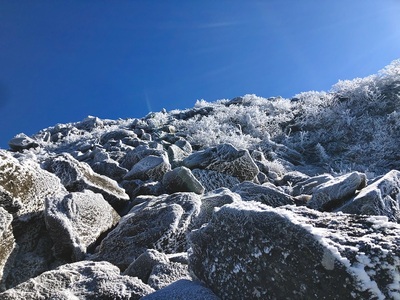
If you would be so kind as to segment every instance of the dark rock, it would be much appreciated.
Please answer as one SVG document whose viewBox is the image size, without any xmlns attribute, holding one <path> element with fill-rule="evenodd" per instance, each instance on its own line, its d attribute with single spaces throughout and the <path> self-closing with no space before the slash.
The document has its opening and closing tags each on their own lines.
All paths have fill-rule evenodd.
<svg viewBox="0 0 400 300">
<path fill-rule="evenodd" d="M 175 262 L 169 262 L 165 263 L 156 264 L 153 268 L 148 281 L 148 285 L 156 290 L 158 290 L 167 286 L 174 282 L 182 279 L 186 279 L 191 280 L 192 278 L 189 273 L 187 265 Z"/>
<path fill-rule="evenodd" d="M 22 217 L 27 220 L 31 214 L 44 210 L 44 198 L 65 192 L 64 188 L 57 177 L 50 173 L 40 168 L 39 164 L 31 160 L 23 160 L 19 161 L 6 152 L 0 150 L 0 205 L 15 216 Z"/>
<path fill-rule="evenodd" d="M 203 283 L 182 279 L 169 285 L 164 288 L 142 298 L 142 300 L 164 300 L 168 299 L 183 300 L 189 299 L 194 300 L 219 300 L 219 298 L 209 289 L 202 284 Z"/>
<path fill-rule="evenodd" d="M 164 175 L 166 173 L 171 170 L 171 166 L 166 156 L 157 156 L 149 155 L 144 158 L 134 165 L 132 168 L 124 177 L 125 180 L 138 179 L 146 181 L 147 180 L 153 180 L 160 181 Z"/>
<path fill-rule="evenodd" d="M 127 276 L 121 276 L 118 268 L 107 262 L 100 262 L 82 261 L 77 263 L 63 265 L 56 269 L 44 273 L 0 294 L 0 298 L 5 300 L 18 299 L 97 299 L 138 299 L 155 291 L 138 279 Z"/>
<path fill-rule="evenodd" d="M 92 169 L 97 173 L 108 177 L 118 182 L 122 180 L 124 176 L 128 173 L 128 170 L 119 166 L 119 164 L 115 161 L 111 159 L 110 159 L 99 162 L 97 162 L 91 165 Z"/>
<path fill-rule="evenodd" d="M 26 149 L 35 148 L 39 146 L 39 144 L 33 139 L 24 134 L 18 134 L 18 135 L 11 139 L 8 143 L 9 147 L 14 151 L 20 151 Z"/>
<path fill-rule="evenodd" d="M 105 239 L 101 243 L 99 251 L 95 256 L 95 260 L 106 260 L 111 262 L 124 270 L 147 249 L 155 249 L 164 253 L 173 253 L 186 251 L 187 247 L 186 240 L 186 233 L 190 231 L 192 219 L 196 217 L 200 210 L 201 201 L 200 196 L 193 193 L 177 193 L 170 195 L 162 195 L 157 197 L 151 196 L 140 196 L 142 203 L 133 207 L 130 212 L 121 219 L 117 227 L 109 233 Z"/>
<path fill-rule="evenodd" d="M 129 197 L 121 187 L 119 187 L 117 182 L 105 176 L 94 173 L 90 166 L 85 163 L 77 161 L 70 154 L 65 153 L 49 159 L 44 163 L 44 167 L 49 171 L 53 173 L 60 178 L 62 184 L 71 192 L 81 192 L 87 189 L 97 193 L 101 193 L 106 200 L 119 212 L 126 206 L 129 199 Z"/>
<path fill-rule="evenodd" d="M 398 297 L 400 291 L 398 263 L 400 256 L 400 224 L 386 222 L 388 218 L 326 213 L 322 213 L 302 207 L 288 206 L 284 208 L 274 208 L 254 202 L 242 202 L 224 206 L 216 212 L 208 225 L 192 232 L 189 236 L 191 247 L 189 259 L 190 268 L 198 278 L 204 282 L 222 299 L 386 299 Z"/>
<path fill-rule="evenodd" d="M 205 192 L 209 192 L 222 187 L 230 188 L 240 183 L 239 179 L 230 175 L 224 174 L 216 171 L 208 170 L 196 169 L 192 169 L 192 173 L 195 177 L 202 185 L 205 189 Z"/>
<path fill-rule="evenodd" d="M 143 281 L 143 282 L 147 283 L 150 275 L 152 273 L 153 267 L 159 264 L 165 263 L 169 263 L 169 260 L 166 254 L 158 252 L 157 250 L 151 249 L 147 249 L 133 262 L 130 264 L 123 274 L 128 275 L 132 277 L 137 277 Z"/>
<path fill-rule="evenodd" d="M 4 209 L 0 206 L 0 291 L 4 290 L 3 282 L 3 278 L 6 278 L 8 274 L 11 271 L 9 267 L 10 261 L 14 258 L 10 257 L 15 247 L 15 242 L 11 224 L 13 218 L 11 214 L 10 214 Z"/>
<path fill-rule="evenodd" d="M 232 188 L 232 191 L 240 195 L 243 201 L 257 201 L 270 206 L 275 207 L 286 205 L 295 204 L 294 200 L 291 196 L 286 194 L 282 192 L 272 185 L 260 185 L 250 182 L 244 182 Z"/>
<path fill-rule="evenodd" d="M 399 209 L 400 201 L 400 172 L 396 170 L 392 170 L 384 176 L 365 188 L 361 190 L 359 194 L 337 210 L 345 213 L 367 215 L 380 215 L 388 217 L 390 221 L 400 222 L 400 207 Z"/>
<path fill-rule="evenodd" d="M 45 220 L 48 231 L 54 242 L 54 252 L 56 257 L 60 257 L 68 261 L 76 261 L 84 258 L 88 247 L 96 242 L 100 235 L 108 230 L 118 222 L 120 218 L 116 211 L 106 202 L 101 194 L 96 194 L 89 190 L 82 192 L 77 192 L 68 194 L 63 197 L 54 197 L 46 199 Z"/>
<path fill-rule="evenodd" d="M 161 156 L 165 155 L 165 151 L 163 150 L 150 148 L 146 145 L 140 145 L 134 149 L 127 152 L 126 153 L 124 157 L 121 161 L 120 166 L 129 170 L 142 159 L 150 155 L 157 156 Z"/>
<path fill-rule="evenodd" d="M 314 191 L 310 200 L 307 205 L 311 208 L 322 211 L 331 211 L 336 208 L 342 205 L 349 197 L 354 196 L 355 192 L 360 189 L 366 186 L 366 175 L 358 172 L 354 172 L 352 173 L 337 177 L 316 187 Z"/>
<path fill-rule="evenodd" d="M 205 189 L 188 168 L 184 167 L 178 167 L 164 174 L 162 181 L 162 183 L 166 191 L 170 193 L 179 192 L 193 192 L 197 194 L 203 194 Z"/>
<path fill-rule="evenodd" d="M 259 170 L 247 150 L 238 150 L 230 144 L 222 144 L 215 147 L 209 148 L 194 153 L 189 156 L 183 161 L 183 165 L 191 169 L 207 169 L 230 175 L 236 177 L 241 181 L 248 180 L 253 180 L 258 174 Z"/>
<path fill-rule="evenodd" d="M 279 180 L 277 182 L 278 185 L 289 185 L 293 186 L 300 182 L 304 182 L 305 180 L 309 179 L 309 176 L 298 171 L 290 171 L 292 172 L 288 172 Z"/>
</svg>

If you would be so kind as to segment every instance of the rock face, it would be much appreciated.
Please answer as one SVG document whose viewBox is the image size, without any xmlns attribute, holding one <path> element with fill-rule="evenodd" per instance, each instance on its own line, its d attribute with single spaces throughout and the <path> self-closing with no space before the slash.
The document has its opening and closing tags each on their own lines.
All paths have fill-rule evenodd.
<svg viewBox="0 0 400 300">
<path fill-rule="evenodd" d="M 0 298 L 5 300 L 18 299 L 117 299 L 138 299 L 155 291 L 136 278 L 120 275 L 119 269 L 111 264 L 106 262 L 100 262 L 82 261 L 76 263 L 63 265 L 57 269 L 50 271 L 44 273 L 0 294 Z"/>
<path fill-rule="evenodd" d="M 352 299 L 377 299 L 394 298 L 400 295 L 398 280 L 400 273 L 398 268 L 400 251 L 398 246 L 400 242 L 400 225 L 393 223 L 388 223 L 386 218 L 337 214 L 324 214 L 302 207 L 273 208 L 260 204 L 247 202 L 227 205 L 216 212 L 208 225 L 191 233 L 190 238 L 192 249 L 190 256 L 190 267 L 196 276 L 203 281 L 222 299 Z"/>
<path fill-rule="evenodd" d="M 46 201 L 45 218 L 46 226 L 54 243 L 54 251 L 56 256 L 68 260 L 74 261 L 83 259 L 89 246 L 95 243 L 101 234 L 105 232 L 118 222 L 120 218 L 114 209 L 106 202 L 101 194 L 96 194 L 89 190 L 82 192 L 77 192 L 68 194 L 61 198 L 56 197 L 48 198 Z"/>
</svg>

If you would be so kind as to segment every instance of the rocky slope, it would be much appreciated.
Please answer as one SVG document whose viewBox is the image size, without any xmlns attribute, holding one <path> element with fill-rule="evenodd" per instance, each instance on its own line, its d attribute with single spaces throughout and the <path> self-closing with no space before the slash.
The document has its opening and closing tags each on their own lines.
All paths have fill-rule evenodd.
<svg viewBox="0 0 400 300">
<path fill-rule="evenodd" d="M 9 141 L 10 150 L 0 150 L 0 299 L 400 299 L 400 163 L 398 151 L 400 147 L 400 61 L 395 61 L 374 76 L 337 83 L 330 92 L 305 92 L 291 99 L 258 97 L 251 95 L 210 103 L 199 100 L 192 109 L 152 113 L 141 119 L 107 120 L 91 117 L 75 123 L 61 124 L 43 130 L 31 137 L 21 134 Z"/>
</svg>

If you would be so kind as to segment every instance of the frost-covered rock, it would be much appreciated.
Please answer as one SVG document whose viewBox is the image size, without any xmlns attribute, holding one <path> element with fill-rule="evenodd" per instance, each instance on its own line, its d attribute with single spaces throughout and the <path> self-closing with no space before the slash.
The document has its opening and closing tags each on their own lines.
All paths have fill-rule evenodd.
<svg viewBox="0 0 400 300">
<path fill-rule="evenodd" d="M 24 134 L 18 134 L 18 135 L 11 139 L 8 143 L 8 144 L 13 151 L 20 151 L 26 149 L 35 148 L 39 146 L 38 142 Z"/>
<path fill-rule="evenodd" d="M 10 257 L 15 247 L 15 242 L 11 224 L 13 218 L 11 214 L 10 214 L 4 209 L 0 206 L 0 291 L 5 289 L 4 288 L 2 283 L 4 278 L 6 278 L 8 273 L 11 269 L 6 264 L 10 265 L 9 260 L 13 260 L 13 257 Z"/>
<path fill-rule="evenodd" d="M 20 299 L 32 300 L 41 299 L 139 299 L 144 296 L 152 293 L 154 290 L 140 280 L 132 277 L 120 275 L 119 269 L 113 265 L 107 262 L 100 262 L 82 261 L 77 263 L 63 265 L 56 269 L 44 273 L 0 294 L 0 298 L 5 300 Z"/>
<path fill-rule="evenodd" d="M 129 151 L 127 151 L 121 161 L 121 167 L 131 170 L 133 166 L 139 162 L 141 160 L 150 155 L 156 156 L 160 156 L 166 155 L 165 151 L 161 149 L 155 148 L 151 148 L 147 145 L 140 145 L 135 148 Z"/>
<path fill-rule="evenodd" d="M 153 249 L 147 249 L 136 259 L 130 264 L 123 274 L 128 275 L 132 277 L 137 277 L 143 281 L 143 282 L 147 283 L 150 275 L 154 266 L 158 264 L 165 263 L 169 263 L 169 260 L 166 254 L 165 254 Z"/>
<path fill-rule="evenodd" d="M 189 273 L 188 269 L 188 265 L 176 262 L 168 262 L 166 263 L 161 263 L 154 266 L 149 277 L 148 281 L 148 285 L 156 290 L 158 290 L 167 286 L 176 281 L 183 279 L 193 279 Z"/>
<path fill-rule="evenodd" d="M 333 176 L 329 174 L 321 174 L 323 175 L 314 176 L 299 182 L 294 185 L 293 188 L 292 192 L 294 196 L 302 195 L 303 194 L 307 195 L 311 195 L 316 187 L 317 187 L 322 184 L 331 180 L 333 180 Z"/>
<path fill-rule="evenodd" d="M 93 172 L 89 165 L 78 161 L 69 154 L 66 153 L 50 158 L 44 163 L 44 167 L 49 171 L 53 173 L 60 178 L 62 184 L 71 192 L 81 192 L 87 189 L 97 193 L 101 193 L 106 200 L 118 211 L 122 210 L 126 205 L 129 197 L 121 187 L 119 187 L 117 182 L 105 176 Z"/>
<path fill-rule="evenodd" d="M 183 165 L 191 169 L 207 169 L 230 175 L 236 177 L 241 181 L 248 180 L 253 180 L 257 175 L 259 171 L 258 167 L 254 162 L 249 153 L 248 150 L 238 150 L 230 144 L 221 144 L 221 145 L 196 152 L 187 157 L 183 162 Z"/>
<path fill-rule="evenodd" d="M 109 233 L 105 239 L 101 243 L 99 251 L 95 256 L 95 260 L 107 260 L 124 270 L 147 249 L 155 249 L 164 253 L 172 253 L 185 251 L 187 247 L 186 240 L 186 234 L 190 230 L 192 221 L 198 214 L 200 210 L 201 200 L 200 196 L 193 193 L 176 193 L 171 195 L 162 195 L 157 197 L 151 196 L 140 196 L 142 203 L 133 207 L 130 212 L 121 219 L 117 227 Z"/>
<path fill-rule="evenodd" d="M 65 192 L 64 188 L 57 177 L 50 173 L 40 168 L 39 164 L 33 160 L 27 159 L 20 161 L 13 157 L 7 152 L 0 150 L 0 205 L 14 215 L 27 220 L 31 217 L 31 215 L 44 209 L 44 198 Z"/>
<path fill-rule="evenodd" d="M 239 179 L 230 175 L 224 174 L 216 171 L 210 170 L 197 169 L 193 169 L 192 172 L 196 179 L 205 187 L 205 192 L 209 192 L 222 187 L 230 188 L 240 183 Z"/>
<path fill-rule="evenodd" d="M 189 259 L 191 271 L 222 299 L 397 299 L 400 295 L 399 272 L 400 256 L 400 225 L 390 222 L 384 217 L 359 216 L 342 214 L 322 213 L 303 207 L 287 206 L 283 208 L 275 208 L 254 202 L 240 202 L 224 206 L 216 212 L 208 225 L 192 232 L 189 237 L 191 248 Z"/>
<path fill-rule="evenodd" d="M 162 181 L 162 183 L 166 191 L 170 193 L 179 192 L 193 192 L 197 194 L 203 194 L 205 189 L 192 173 L 191 170 L 185 167 L 178 167 L 164 174 Z"/>
<path fill-rule="evenodd" d="M 316 187 L 314 191 L 310 200 L 307 205 L 311 208 L 322 211 L 332 211 L 335 207 L 339 207 L 350 197 L 354 195 L 356 191 L 366 186 L 366 175 L 358 172 L 353 172 L 348 174 L 337 177 Z"/>
<path fill-rule="evenodd" d="M 380 179 L 361 190 L 359 194 L 341 207 L 338 210 L 346 213 L 368 215 L 380 215 L 388 217 L 390 221 L 400 222 L 400 171 L 394 170 L 388 173 Z"/>
<path fill-rule="evenodd" d="M 61 257 L 67 260 L 75 261 L 83 259 L 89 246 L 95 243 L 101 234 L 105 232 L 118 222 L 120 218 L 117 213 L 103 197 L 101 194 L 96 194 L 89 190 L 82 192 L 76 192 L 68 194 L 63 197 L 54 197 L 46 199 L 45 219 L 46 225 L 50 235 L 54 242 L 54 252 L 57 257 Z"/>
<path fill-rule="evenodd" d="M 142 298 L 142 300 L 155 300 L 176 299 L 182 300 L 186 299 L 197 300 L 221 300 L 212 291 L 199 282 L 192 281 L 185 279 L 181 279 L 153 293 Z"/>
<path fill-rule="evenodd" d="M 124 177 L 124 179 L 129 180 L 135 179 L 146 180 L 160 180 L 163 178 L 164 174 L 171 170 L 171 166 L 168 160 L 168 157 L 164 155 L 160 156 L 149 155 L 142 159 L 132 167 L 132 168 Z"/>
<path fill-rule="evenodd" d="M 232 188 L 232 191 L 240 195 L 243 201 L 257 201 L 270 206 L 275 207 L 286 205 L 294 204 L 295 203 L 294 199 L 290 196 L 279 190 L 271 184 L 272 185 L 260 185 L 250 182 L 246 181 L 239 184 Z"/>
<path fill-rule="evenodd" d="M 118 182 L 120 182 L 123 178 L 128 172 L 128 170 L 119 166 L 119 164 L 115 161 L 111 159 L 107 159 L 102 161 L 91 164 L 92 169 L 97 173 L 101 175 L 104 175 Z"/>
<path fill-rule="evenodd" d="M 133 138 L 136 137 L 136 134 L 132 131 L 125 129 L 117 129 L 119 130 L 115 130 L 107 132 L 102 135 L 100 139 L 100 144 L 104 144 L 103 145 L 109 141 L 110 140 L 121 140 L 124 138 L 129 137 Z"/>
</svg>

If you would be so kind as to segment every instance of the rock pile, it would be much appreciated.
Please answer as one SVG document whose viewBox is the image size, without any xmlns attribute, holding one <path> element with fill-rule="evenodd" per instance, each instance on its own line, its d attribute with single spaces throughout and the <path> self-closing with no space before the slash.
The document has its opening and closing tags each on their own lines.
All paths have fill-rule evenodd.
<svg viewBox="0 0 400 300">
<path fill-rule="evenodd" d="M 211 113 L 218 114 L 217 106 L 192 109 L 178 114 L 162 112 L 141 119 L 105 120 L 89 117 L 80 122 L 50 127 L 31 137 L 20 134 L 10 141 L 10 150 L 0 150 L 0 299 L 400 299 L 400 171 L 393 170 L 374 176 L 360 170 L 340 173 L 327 172 L 322 146 L 316 145 L 318 159 L 311 160 L 309 152 L 302 152 L 267 138 L 245 148 L 228 142 L 250 130 L 257 131 L 249 119 L 247 125 L 226 131 L 227 141 L 213 145 L 201 145 L 201 138 L 185 131 L 182 122 L 197 122 Z M 244 98 L 237 98 L 221 105 L 232 110 L 239 105 L 251 109 L 252 104 Z M 268 104 L 265 113 L 274 116 L 274 106 Z M 295 126 L 289 120 L 286 126 Z"/>
</svg>

